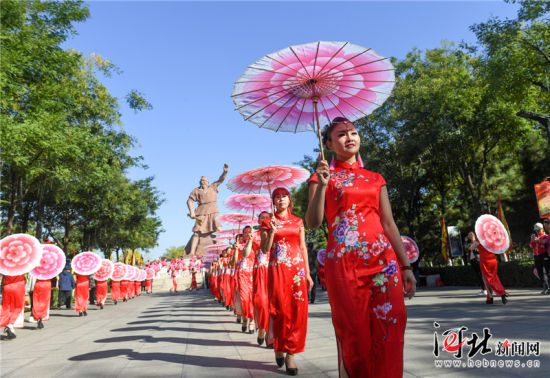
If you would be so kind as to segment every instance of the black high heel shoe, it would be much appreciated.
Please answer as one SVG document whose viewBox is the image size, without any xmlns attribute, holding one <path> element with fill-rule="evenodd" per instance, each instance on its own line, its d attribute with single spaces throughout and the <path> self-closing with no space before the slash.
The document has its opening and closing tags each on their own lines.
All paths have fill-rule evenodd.
<svg viewBox="0 0 550 378">
<path fill-rule="evenodd" d="M 285 363 L 285 357 L 275 357 L 276 363 L 278 367 L 282 367 Z"/>
<path fill-rule="evenodd" d="M 507 297 L 507 295 L 505 294 L 501 296 L 501 300 L 503 305 L 504 305 L 508 302 Z"/>
<path fill-rule="evenodd" d="M 37 328 L 40 329 L 44 328 L 44 326 L 42 320 L 43 319 L 38 319 Z"/>
<path fill-rule="evenodd" d="M 490 298 L 486 300 L 486 304 L 493 304 L 493 298 Z"/>
<path fill-rule="evenodd" d="M 298 369 L 297 367 L 293 368 L 289 368 L 287 363 L 287 359 L 285 358 L 284 360 L 286 372 L 288 376 L 289 375 L 294 376 L 298 374 Z M 288 358 L 288 353 L 287 356 Z"/>
<path fill-rule="evenodd" d="M 259 346 L 263 345 L 264 341 L 264 338 L 259 338 L 258 336 L 257 341 L 258 345 L 261 345 Z"/>
<path fill-rule="evenodd" d="M 236 321 L 237 323 L 241 323 L 241 317 L 237 317 Z"/>
<path fill-rule="evenodd" d="M 246 324 L 243 324 L 241 328 L 242 332 L 246 332 L 247 328 Z"/>
</svg>

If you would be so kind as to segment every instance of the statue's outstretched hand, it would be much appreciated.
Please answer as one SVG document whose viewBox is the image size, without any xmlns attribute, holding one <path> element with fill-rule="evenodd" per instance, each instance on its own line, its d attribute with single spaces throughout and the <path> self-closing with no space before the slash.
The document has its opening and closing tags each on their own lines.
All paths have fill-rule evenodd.
<svg viewBox="0 0 550 378">
<path fill-rule="evenodd" d="M 228 164 L 225 163 L 224 166 L 224 171 L 225 173 L 228 172 Z"/>
</svg>

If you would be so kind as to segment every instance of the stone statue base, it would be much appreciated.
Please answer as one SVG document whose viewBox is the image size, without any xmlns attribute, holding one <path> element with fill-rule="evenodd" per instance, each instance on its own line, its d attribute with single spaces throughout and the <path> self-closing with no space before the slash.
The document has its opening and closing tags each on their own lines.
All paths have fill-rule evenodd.
<svg viewBox="0 0 550 378">
<path fill-rule="evenodd" d="M 213 233 L 198 233 L 199 237 L 199 241 L 197 247 L 195 255 L 198 257 L 202 257 L 202 256 L 206 255 L 206 251 L 204 251 L 204 247 L 214 244 L 213 235 L 215 233 L 211 232 Z M 185 250 L 185 255 L 190 255 L 191 253 L 191 241 L 193 237 L 193 234 L 187 243 Z"/>
</svg>

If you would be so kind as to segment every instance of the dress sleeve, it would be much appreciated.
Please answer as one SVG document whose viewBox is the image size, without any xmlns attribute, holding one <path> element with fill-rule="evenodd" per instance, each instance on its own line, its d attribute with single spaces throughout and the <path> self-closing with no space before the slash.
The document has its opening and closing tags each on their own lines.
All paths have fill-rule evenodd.
<svg viewBox="0 0 550 378">
<path fill-rule="evenodd" d="M 302 219 L 298 217 L 297 218 L 296 224 L 301 228 L 304 228 L 304 224 Z"/>
<path fill-rule="evenodd" d="M 309 178 L 308 183 L 308 187 L 309 185 L 309 184 L 314 183 L 318 183 L 318 178 L 316 173 L 315 173 Z"/>
<path fill-rule="evenodd" d="M 269 217 L 268 219 L 264 219 L 261 224 L 260 228 L 266 230 L 270 230 L 271 228 L 270 221 Z"/>
<path fill-rule="evenodd" d="M 199 201 L 198 200 L 197 194 L 197 190 L 196 188 L 194 189 L 193 190 L 189 196 L 189 200 L 190 199 L 195 202 Z"/>
<path fill-rule="evenodd" d="M 380 187 L 387 185 L 387 184 L 383 176 L 379 174 L 377 174 L 379 178 Z"/>
</svg>

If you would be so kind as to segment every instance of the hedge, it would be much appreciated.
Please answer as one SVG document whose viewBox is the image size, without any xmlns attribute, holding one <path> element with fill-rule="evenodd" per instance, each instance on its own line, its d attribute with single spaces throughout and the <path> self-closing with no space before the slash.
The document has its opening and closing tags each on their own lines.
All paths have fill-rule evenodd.
<svg viewBox="0 0 550 378">
<path fill-rule="evenodd" d="M 499 263 L 498 270 L 498 275 L 502 283 L 505 288 L 512 287 L 541 287 L 542 285 L 533 272 L 534 268 L 534 264 L 528 264 L 517 261 L 510 261 L 512 262 Z M 470 266 L 448 266 L 444 267 L 423 267 L 419 269 L 420 275 L 426 275 L 439 274 L 444 284 L 450 286 L 478 286 L 478 281 L 473 270 Z"/>
</svg>

